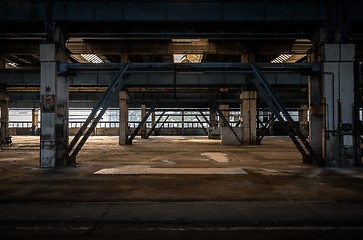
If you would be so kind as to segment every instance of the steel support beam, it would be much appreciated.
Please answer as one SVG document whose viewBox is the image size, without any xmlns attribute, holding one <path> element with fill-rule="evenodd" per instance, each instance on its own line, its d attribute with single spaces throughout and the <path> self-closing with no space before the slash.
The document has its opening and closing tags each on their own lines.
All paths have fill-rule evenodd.
<svg viewBox="0 0 363 240">
<path fill-rule="evenodd" d="M 147 133 L 146 138 L 149 138 L 151 134 L 155 129 L 157 125 L 160 121 L 163 116 L 164 116 L 165 112 L 164 110 L 159 117 L 153 125 L 149 132 Z"/>
<path fill-rule="evenodd" d="M 208 119 L 202 111 L 200 111 L 201 115 L 204 119 L 209 125 L 209 127 L 212 127 L 211 121 L 209 120 Z"/>
<path fill-rule="evenodd" d="M 272 112 L 269 117 L 268 122 L 264 125 L 263 126 L 263 127 L 259 129 L 260 131 L 258 133 L 257 140 L 257 144 L 261 144 L 262 141 L 265 136 L 266 136 L 267 132 L 271 127 L 276 119 L 276 117 L 273 112 Z M 257 120 L 261 123 L 259 119 Z"/>
<path fill-rule="evenodd" d="M 235 132 L 233 128 L 229 123 L 229 122 L 225 117 L 223 114 L 223 113 L 219 108 L 217 104 L 213 103 L 214 108 L 217 112 L 219 116 L 222 120 L 227 128 L 227 126 L 228 126 L 232 132 L 233 134 L 241 145 L 243 145 L 243 144 L 242 140 L 238 137 L 237 133 Z"/>
<path fill-rule="evenodd" d="M 67 159 L 68 164 L 76 164 L 76 157 L 78 153 L 81 149 L 105 112 L 118 94 L 124 85 L 127 79 L 127 74 L 125 74 L 129 64 L 124 64 L 122 68 L 121 68 L 112 84 L 108 88 L 101 98 L 97 105 L 94 107 L 92 111 L 71 142 L 68 146 L 65 152 L 62 157 Z"/>
<path fill-rule="evenodd" d="M 148 118 L 155 109 L 156 105 L 156 103 L 153 103 L 155 104 L 151 107 L 149 109 L 146 113 L 146 114 L 142 120 L 134 131 L 131 135 L 128 140 L 128 144 L 130 144 L 131 145 L 133 140 L 142 127 L 146 122 Z"/>
<path fill-rule="evenodd" d="M 160 127 L 159 127 L 155 133 L 155 137 L 156 136 L 158 135 L 160 131 L 163 127 L 169 117 L 169 116 L 170 115 L 166 116 L 165 120 L 163 122 Z"/>
<path fill-rule="evenodd" d="M 269 106 L 272 111 L 280 122 L 285 125 L 288 132 L 290 138 L 303 157 L 303 161 L 308 163 L 321 164 L 321 160 L 316 155 L 313 149 L 302 133 L 299 128 L 296 127 L 293 120 L 290 115 L 287 111 L 281 104 L 277 98 L 276 95 L 261 72 L 256 66 L 255 64 L 251 64 L 252 69 L 254 70 L 257 78 L 253 80 L 254 85 L 258 90 L 260 94 Z M 301 141 L 301 143 L 297 140 L 296 135 Z M 280 113 L 285 117 L 283 118 Z"/>
<path fill-rule="evenodd" d="M 198 116 L 195 116 L 198 121 L 205 132 L 207 136 L 208 135 L 208 131 L 204 126 L 200 119 L 199 120 Z"/>
</svg>

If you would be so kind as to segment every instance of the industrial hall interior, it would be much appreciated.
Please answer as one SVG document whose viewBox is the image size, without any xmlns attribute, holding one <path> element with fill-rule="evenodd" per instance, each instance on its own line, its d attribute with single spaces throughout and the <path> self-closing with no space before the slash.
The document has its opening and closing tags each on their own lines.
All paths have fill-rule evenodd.
<svg viewBox="0 0 363 240">
<path fill-rule="evenodd" d="M 7 239 L 303 239 L 363 239 L 363 170 L 362 166 L 363 122 L 363 1 L 354 0 L 107 0 L 0 0 L 0 239 Z"/>
</svg>

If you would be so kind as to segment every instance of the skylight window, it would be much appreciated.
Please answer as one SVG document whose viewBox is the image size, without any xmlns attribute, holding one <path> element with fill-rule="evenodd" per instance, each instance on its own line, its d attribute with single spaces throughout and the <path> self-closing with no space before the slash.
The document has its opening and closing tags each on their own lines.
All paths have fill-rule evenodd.
<svg viewBox="0 0 363 240">
<path fill-rule="evenodd" d="M 174 63 L 200 63 L 202 61 L 203 55 L 204 54 L 174 54 Z"/>
<path fill-rule="evenodd" d="M 271 63 L 283 63 L 285 62 L 293 56 L 290 54 L 282 54 L 278 56 L 278 57 L 271 61 Z"/>
<path fill-rule="evenodd" d="M 19 68 L 18 63 L 13 62 L 7 59 L 6 60 L 6 65 L 11 68 L 18 68 L 18 66 Z"/>
<path fill-rule="evenodd" d="M 97 63 L 95 64 L 102 63 L 103 63 L 102 59 L 97 56 L 98 55 L 92 54 L 81 54 L 81 56 L 89 62 L 92 63 Z"/>
</svg>

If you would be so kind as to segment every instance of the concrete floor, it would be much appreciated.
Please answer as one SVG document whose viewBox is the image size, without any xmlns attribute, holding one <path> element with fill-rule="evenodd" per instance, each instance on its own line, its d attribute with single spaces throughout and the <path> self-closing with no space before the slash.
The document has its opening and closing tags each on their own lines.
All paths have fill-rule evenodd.
<svg viewBox="0 0 363 240">
<path fill-rule="evenodd" d="M 321 239 L 327 237 L 334 239 L 361 239 L 363 231 L 363 168 L 323 168 L 302 164 L 301 157 L 287 137 L 267 137 L 260 146 L 222 146 L 219 141 L 198 137 L 152 137 L 146 140 L 136 139 L 132 146 L 118 146 L 118 137 L 91 137 L 78 156 L 79 167 L 68 167 L 52 169 L 39 169 L 39 137 L 27 137 L 13 136 L 14 146 L 0 148 L 0 239 L 27 239 L 31 236 L 40 239 L 118 239 L 159 239 L 163 238 L 186 239 L 240 239 L 240 235 L 253 239 Z"/>
</svg>

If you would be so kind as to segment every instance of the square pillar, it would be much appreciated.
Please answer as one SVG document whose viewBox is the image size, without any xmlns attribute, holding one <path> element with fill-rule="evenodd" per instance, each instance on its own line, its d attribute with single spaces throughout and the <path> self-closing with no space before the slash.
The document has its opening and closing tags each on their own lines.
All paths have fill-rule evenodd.
<svg viewBox="0 0 363 240">
<path fill-rule="evenodd" d="M 3 141 L 8 135 L 9 137 L 9 99 L 8 94 L 5 88 L 1 88 L 0 91 L 0 106 L 1 110 L 0 115 L 1 113 L 0 120 L 1 127 L 0 130 L 0 140 Z"/>
<path fill-rule="evenodd" d="M 145 122 L 141 128 L 141 137 L 142 139 L 146 139 L 147 123 Z M 147 105 L 143 104 L 141 106 L 141 120 L 145 118 L 144 117 L 146 116 L 146 106 Z"/>
<path fill-rule="evenodd" d="M 219 109 L 220 109 L 223 115 L 224 115 L 228 122 L 229 122 L 230 113 L 229 110 L 229 105 L 227 104 L 221 104 L 220 106 L 219 104 Z M 221 127 L 225 127 L 225 124 L 221 118 L 219 118 L 219 126 Z"/>
<path fill-rule="evenodd" d="M 309 76 L 308 83 L 309 107 L 309 142 L 315 153 L 318 157 L 322 157 L 322 148 L 323 126 L 323 101 L 322 84 L 322 80 L 319 76 L 313 75 L 315 76 Z"/>
<path fill-rule="evenodd" d="M 209 114 L 209 119 L 211 126 L 209 127 L 215 127 L 217 126 L 216 119 L 216 111 L 214 109 L 210 109 Z"/>
<path fill-rule="evenodd" d="M 156 125 L 156 116 L 155 111 L 153 111 L 151 117 L 152 125 L 151 125 L 153 129 L 154 129 L 155 123 Z M 155 131 L 153 130 L 152 134 L 154 135 L 155 133 Z"/>
<path fill-rule="evenodd" d="M 257 121 L 256 117 L 257 115 L 257 92 L 255 91 L 244 91 L 240 93 L 240 97 L 241 103 L 240 107 L 241 115 L 240 113 L 241 119 L 241 124 L 240 124 L 242 132 L 242 140 L 243 144 L 248 145 L 255 145 L 256 143 Z"/>
<path fill-rule="evenodd" d="M 39 122 L 39 113 L 38 109 L 34 109 L 36 108 L 32 109 L 32 133 L 33 135 L 37 135 L 37 131 Z"/>
<path fill-rule="evenodd" d="M 306 139 L 308 136 L 309 127 L 308 120 L 308 114 L 309 106 L 306 104 L 302 104 L 299 109 L 299 123 L 300 129 L 303 134 L 305 137 Z"/>
<path fill-rule="evenodd" d="M 68 136 L 69 98 L 69 83 L 67 77 L 59 77 L 57 74 L 59 62 L 67 62 L 68 58 L 64 44 L 57 43 L 45 43 L 40 45 L 41 77 L 40 91 L 41 109 L 41 123 L 40 148 L 40 167 L 49 167 L 62 166 L 66 164 L 66 159 L 61 159 L 68 145 Z"/>
<path fill-rule="evenodd" d="M 1 53 L 1 48 L 0 50 L 0 69 L 5 69 L 6 67 L 6 59 L 5 55 Z"/>
<path fill-rule="evenodd" d="M 355 128 L 354 123 L 354 92 L 354 78 L 355 44 L 324 44 L 321 49 L 323 62 L 322 67 L 323 112 L 323 124 L 322 147 L 323 160 L 326 166 L 354 166 L 356 162 L 355 151 L 356 139 L 354 135 Z"/>
<path fill-rule="evenodd" d="M 128 98 L 128 93 L 127 95 L 126 91 L 120 91 L 119 96 L 119 145 L 127 145 L 128 143 L 128 137 L 129 133 L 128 124 L 128 106 L 127 102 Z"/>
</svg>

